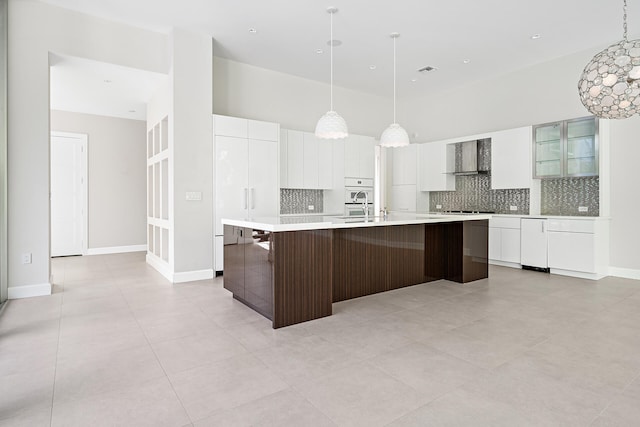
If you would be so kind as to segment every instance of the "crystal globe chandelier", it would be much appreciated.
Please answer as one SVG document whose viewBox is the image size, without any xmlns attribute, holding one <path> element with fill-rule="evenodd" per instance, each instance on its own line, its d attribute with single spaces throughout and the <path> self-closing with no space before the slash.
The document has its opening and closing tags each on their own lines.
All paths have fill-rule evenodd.
<svg viewBox="0 0 640 427">
<path fill-rule="evenodd" d="M 343 117 L 333 110 L 333 48 L 334 44 L 333 33 L 333 15 L 339 10 L 335 7 L 331 7 L 326 10 L 331 16 L 330 23 L 330 64 L 330 110 L 326 113 L 318 120 L 315 131 L 315 136 L 321 139 L 340 139 L 348 137 L 348 130 L 347 125 Z"/>
<path fill-rule="evenodd" d="M 597 117 L 609 119 L 621 119 L 628 118 L 640 111 L 640 40 L 628 41 L 627 36 L 627 1 L 624 0 L 623 13 L 623 39 L 619 42 L 610 46 L 597 54 L 585 67 L 578 83 L 578 88 L 581 101 L 588 111 Z"/>
<path fill-rule="evenodd" d="M 380 146 L 388 148 L 403 147 L 410 145 L 409 137 L 405 129 L 400 126 L 396 121 L 396 40 L 399 36 L 399 33 L 393 33 L 389 36 L 393 38 L 394 46 L 394 61 L 393 65 L 394 73 L 393 106 L 393 122 L 382 134 L 380 140 Z"/>
</svg>

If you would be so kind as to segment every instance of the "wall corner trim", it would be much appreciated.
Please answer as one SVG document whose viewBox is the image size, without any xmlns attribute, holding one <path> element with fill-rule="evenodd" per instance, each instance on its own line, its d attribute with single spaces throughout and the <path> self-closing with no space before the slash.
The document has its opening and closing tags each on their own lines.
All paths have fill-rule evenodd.
<svg viewBox="0 0 640 427">
<path fill-rule="evenodd" d="M 52 287 L 51 283 L 45 283 L 41 284 L 21 286 L 8 286 L 8 299 L 17 299 L 33 297 L 42 296 L 47 296 L 52 294 Z"/>
</svg>

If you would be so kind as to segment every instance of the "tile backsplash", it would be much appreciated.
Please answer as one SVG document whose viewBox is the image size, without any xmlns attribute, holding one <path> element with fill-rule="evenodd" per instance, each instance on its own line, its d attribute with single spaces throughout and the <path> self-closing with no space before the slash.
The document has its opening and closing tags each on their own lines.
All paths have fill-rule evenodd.
<svg viewBox="0 0 640 427">
<path fill-rule="evenodd" d="M 546 215 L 581 216 L 599 216 L 599 177 L 572 177 L 570 178 L 544 179 L 541 183 L 541 214 Z M 586 208 L 586 212 L 580 212 L 579 207 Z"/>
<path fill-rule="evenodd" d="M 280 214 L 298 214 L 321 213 L 323 212 L 323 190 L 293 189 L 280 189 Z M 313 210 L 309 210 L 309 206 L 313 206 Z"/>
<path fill-rule="evenodd" d="M 503 214 L 529 214 L 530 198 L 529 189 L 491 190 L 491 175 L 456 176 L 456 191 L 450 191 L 430 192 L 430 212 L 445 211 L 469 210 L 478 211 L 490 211 Z M 518 210 L 510 210 L 513 205 Z M 440 210 L 435 207 L 441 205 Z"/>
</svg>

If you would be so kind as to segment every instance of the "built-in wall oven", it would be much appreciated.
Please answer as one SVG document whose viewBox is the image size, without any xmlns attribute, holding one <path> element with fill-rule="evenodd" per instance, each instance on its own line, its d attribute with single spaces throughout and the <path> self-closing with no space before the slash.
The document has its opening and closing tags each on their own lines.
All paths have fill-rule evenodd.
<svg viewBox="0 0 640 427">
<path fill-rule="evenodd" d="M 345 216 L 361 216 L 365 214 L 364 207 L 366 202 L 368 215 L 373 215 L 374 198 L 373 183 L 373 179 L 361 178 L 345 178 Z"/>
</svg>

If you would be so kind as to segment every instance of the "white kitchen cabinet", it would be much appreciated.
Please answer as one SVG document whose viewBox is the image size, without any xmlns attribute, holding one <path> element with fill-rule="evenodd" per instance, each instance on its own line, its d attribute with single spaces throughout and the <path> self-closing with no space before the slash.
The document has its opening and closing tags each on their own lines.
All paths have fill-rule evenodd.
<svg viewBox="0 0 640 427">
<path fill-rule="evenodd" d="M 222 239 L 218 238 L 224 234 L 220 218 L 248 218 L 277 216 L 279 212 L 279 136 L 280 132 L 278 124 L 214 115 L 214 129 L 215 193 L 215 235 L 214 262 L 217 269 L 221 264 L 220 259 L 223 249 Z M 266 139 L 251 139 L 248 135 L 258 137 Z M 237 136 L 220 135 L 216 132 L 235 135 Z"/>
<path fill-rule="evenodd" d="M 518 128 L 491 133 L 491 189 L 499 189 L 530 188 L 532 179 L 532 126 Z"/>
<path fill-rule="evenodd" d="M 607 275 L 609 241 L 608 236 L 609 220 L 597 218 L 573 219 L 558 219 L 554 218 L 549 220 L 548 227 L 549 266 L 552 273 L 575 276 L 592 279 L 598 279 Z"/>
<path fill-rule="evenodd" d="M 489 222 L 489 259 L 492 264 L 504 265 L 506 266 L 519 267 L 521 260 L 521 217 L 492 217 Z"/>
<path fill-rule="evenodd" d="M 548 264 L 547 219 L 535 218 L 521 218 L 521 265 L 526 266 L 548 269 Z"/>
<path fill-rule="evenodd" d="M 396 148 L 392 148 L 392 185 L 417 185 L 417 144 L 410 144 L 409 146 Z"/>
<path fill-rule="evenodd" d="M 419 164 L 418 166 L 419 174 L 419 191 L 455 191 L 455 176 L 451 173 L 454 169 L 454 165 L 455 159 L 453 155 L 447 155 L 450 145 L 443 142 L 434 142 L 432 143 L 417 144 L 418 151 L 417 155 Z"/>
<path fill-rule="evenodd" d="M 313 133 L 291 130 L 283 130 L 280 144 L 281 162 L 285 162 L 280 168 L 280 178 L 281 188 L 308 189 L 333 189 L 333 152 L 335 141 L 318 139 Z"/>
<path fill-rule="evenodd" d="M 352 134 L 344 140 L 345 177 L 352 178 L 374 178 L 375 162 L 375 147 L 376 143 L 375 139 L 371 137 Z"/>
<path fill-rule="evenodd" d="M 416 185 L 408 185 L 393 185 L 391 188 L 390 206 L 388 206 L 389 210 L 396 211 L 403 211 L 416 212 Z"/>
</svg>

